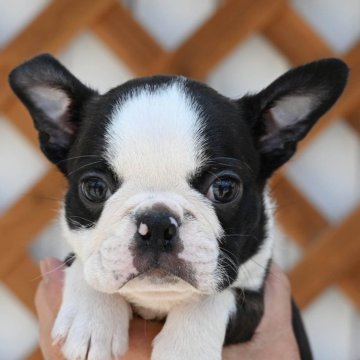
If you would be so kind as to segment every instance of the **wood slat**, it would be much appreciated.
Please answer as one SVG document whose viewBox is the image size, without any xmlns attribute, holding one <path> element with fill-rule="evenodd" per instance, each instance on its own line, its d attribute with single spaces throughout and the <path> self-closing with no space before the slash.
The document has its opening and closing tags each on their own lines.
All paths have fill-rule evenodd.
<svg viewBox="0 0 360 360">
<path fill-rule="evenodd" d="M 278 17 L 263 30 L 264 35 L 289 59 L 292 64 L 298 65 L 320 58 L 327 57 L 340 56 L 334 53 L 324 41 L 298 13 L 288 4 L 278 13 Z M 299 149 L 303 149 L 325 129 L 334 120 L 341 117 L 345 117 L 356 109 L 360 101 L 360 44 L 358 44 L 343 58 L 351 70 L 349 82 L 345 91 L 337 103 L 321 120 L 301 143 Z"/>
<path fill-rule="evenodd" d="M 334 56 L 334 53 L 301 16 L 290 6 L 286 6 L 282 12 L 280 12 L 276 21 L 272 22 L 264 30 L 264 35 L 295 65 L 305 63 L 317 58 L 328 57 Z M 325 220 L 320 213 L 315 210 L 313 206 L 309 206 L 302 200 L 302 195 L 298 193 L 291 183 L 285 184 L 286 178 L 281 176 L 279 187 L 281 190 L 274 194 L 279 199 L 280 203 L 289 199 L 297 198 L 296 202 L 298 205 L 294 208 L 292 213 L 290 207 L 286 212 L 279 211 L 278 220 L 287 233 L 301 245 L 304 245 L 312 239 L 327 225 Z M 360 68 L 360 53 L 358 44 L 345 58 L 345 61 L 353 68 L 350 80 L 349 88 L 345 93 L 340 101 L 336 106 L 320 123 L 316 128 L 315 132 L 301 144 L 300 149 L 305 148 L 309 142 L 315 138 L 334 119 L 343 116 L 347 116 L 350 124 L 360 132 L 360 112 L 352 115 L 348 115 L 359 100 L 359 92 L 356 90 L 359 86 L 359 82 L 360 78 L 356 69 Z M 342 290 L 360 306 L 359 283 L 355 277 L 349 275 L 337 283 Z M 297 46 L 300 42 L 302 46 Z M 311 233 L 314 228 L 315 232 Z M 354 270 L 350 269 L 349 273 Z M 293 187 L 289 192 L 289 188 Z"/>
<path fill-rule="evenodd" d="M 263 29 L 263 33 L 271 43 L 282 52 L 293 65 L 298 65 L 320 58 L 334 56 L 333 52 L 324 41 L 290 5 L 286 5 L 278 14 L 278 16 Z"/>
<path fill-rule="evenodd" d="M 285 232 L 287 234 L 302 247 L 305 247 L 313 242 L 329 225 L 327 221 L 311 202 L 305 198 L 303 194 L 284 176 L 280 176 L 271 188 L 273 197 L 276 201 L 277 206 L 276 217 L 277 221 Z"/>
<path fill-rule="evenodd" d="M 293 293 L 296 300 L 300 307 L 304 307 L 327 287 L 335 283 L 352 268 L 359 263 L 360 255 L 359 236 L 360 206 L 338 226 L 330 229 L 315 243 L 307 250 L 303 258 L 297 266 L 289 273 L 289 277 L 292 284 Z"/>
<path fill-rule="evenodd" d="M 146 31 L 133 17 L 129 10 L 116 4 L 100 17 L 92 24 L 92 29 L 109 47 L 120 59 L 126 63 L 133 72 L 139 76 L 149 75 L 154 64 L 167 55 L 160 46 Z"/>
<path fill-rule="evenodd" d="M 7 273 L 7 274 L 2 280 L 12 291 L 23 304 L 35 314 L 35 310 L 34 299 L 37 286 L 40 280 L 40 274 L 39 267 L 30 259 L 29 254 L 23 252 L 17 260 L 16 266 L 13 271 Z"/>
<path fill-rule="evenodd" d="M 301 150 L 304 148 L 318 136 L 322 133 L 322 131 L 328 127 L 331 123 L 333 121 L 340 118 L 345 118 L 352 113 L 358 108 L 360 100 L 360 63 L 352 64 L 349 60 L 347 62 L 351 69 L 349 80 L 345 90 L 341 97 L 335 105 L 316 125 L 305 139 L 301 143 L 299 149 Z"/>
<path fill-rule="evenodd" d="M 194 78 L 203 79 L 216 64 L 233 50 L 233 48 L 252 33 L 259 31 L 269 23 L 276 14 L 284 5 L 286 1 L 280 0 L 229 0 L 206 22 L 165 61 L 153 69 L 154 72 L 167 72 L 182 74 Z"/>
<path fill-rule="evenodd" d="M 32 23 L 25 28 L 10 44 L 0 51 L 0 109 L 12 95 L 7 83 L 8 74 L 14 66 L 35 55 L 42 52 L 57 52 L 70 42 L 75 35 L 110 7 L 114 4 L 114 0 L 54 0 L 45 9 L 41 14 L 34 19 Z"/>
<path fill-rule="evenodd" d="M 275 198 L 277 206 L 276 214 L 276 221 L 290 238 L 306 251 L 308 246 L 316 242 L 321 235 L 327 230 L 330 225 L 322 215 L 303 195 L 294 185 L 283 176 L 279 176 L 272 185 L 272 196 Z M 360 269 L 360 265 L 353 265 L 343 276 L 336 284 L 348 297 L 352 299 L 355 304 L 360 308 L 360 289 L 359 285 Z M 301 288 L 293 290 L 296 292 L 302 292 L 302 283 L 297 284 L 293 284 L 293 287 L 299 286 Z"/>
<path fill-rule="evenodd" d="M 9 272 L 14 271 L 18 264 L 18 259 L 22 257 L 24 251 L 29 243 L 57 214 L 58 205 L 65 186 L 65 182 L 62 176 L 54 168 L 36 184 L 31 188 L 0 218 L 0 233 L 3 239 L 10 239 L 5 241 L 0 241 L 0 252 L 1 256 L 0 267 L 0 278 L 8 276 Z"/>
<path fill-rule="evenodd" d="M 338 282 L 338 283 L 347 296 L 351 299 L 356 306 L 360 307 L 360 264 L 355 264 Z"/>
<path fill-rule="evenodd" d="M 355 131 L 357 131 L 358 134 L 360 134 L 360 108 L 351 114 L 347 116 L 347 118 L 348 122 Z"/>
<path fill-rule="evenodd" d="M 19 131 L 27 140 L 31 142 L 35 149 L 40 152 L 39 144 L 38 139 L 38 134 L 34 127 L 33 122 L 27 110 L 18 99 L 12 98 L 1 108 L 1 114 L 5 116 Z"/>
<path fill-rule="evenodd" d="M 270 23 L 264 30 L 264 34 L 295 66 L 319 58 L 337 56 L 303 18 L 290 6 L 286 6 L 275 21 Z M 287 233 L 301 245 L 305 244 L 316 236 L 316 232 L 311 234 L 312 229 L 320 230 L 326 226 L 326 221 L 312 206 L 308 206 L 302 198 L 302 194 L 297 193 L 292 184 L 284 185 L 285 177 L 281 176 L 279 180 L 284 184 L 279 186 L 280 190 L 275 195 L 280 201 L 296 198 L 297 207 L 290 211 L 279 212 L 278 220 Z M 306 148 L 309 142 L 316 138 L 322 130 L 326 128 L 333 119 L 345 116 L 352 127 L 360 133 L 360 111 L 356 111 L 359 102 L 360 64 L 360 45 L 358 44 L 346 55 L 344 60 L 348 63 L 351 69 L 350 80 L 347 90 L 333 110 L 325 116 L 300 146 L 300 150 Z M 355 266 L 355 270 L 351 269 L 338 284 L 342 290 L 360 306 L 360 292 L 357 279 L 354 275 L 360 273 L 360 267 Z M 302 46 L 298 46 L 301 42 Z"/>
<path fill-rule="evenodd" d="M 34 350 L 32 354 L 31 353 L 29 357 L 27 357 L 27 360 L 44 360 L 44 358 L 42 354 L 40 349 L 38 348 Z"/>
</svg>

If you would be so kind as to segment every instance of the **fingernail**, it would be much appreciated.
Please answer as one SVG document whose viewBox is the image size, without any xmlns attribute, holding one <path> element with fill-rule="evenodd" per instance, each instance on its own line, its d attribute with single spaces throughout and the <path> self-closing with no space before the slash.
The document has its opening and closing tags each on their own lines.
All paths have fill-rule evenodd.
<svg viewBox="0 0 360 360">
<path fill-rule="evenodd" d="M 49 280 L 48 273 L 49 272 L 48 263 L 46 259 L 42 260 L 41 260 L 39 264 L 40 265 L 40 269 L 42 276 L 43 279 L 45 283 L 48 283 Z"/>
</svg>

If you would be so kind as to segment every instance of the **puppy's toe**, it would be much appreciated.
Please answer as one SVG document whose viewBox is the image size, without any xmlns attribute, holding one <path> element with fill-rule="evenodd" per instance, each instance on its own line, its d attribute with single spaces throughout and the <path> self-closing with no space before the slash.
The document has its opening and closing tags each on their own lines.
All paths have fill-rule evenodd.
<svg viewBox="0 0 360 360">
<path fill-rule="evenodd" d="M 127 352 L 128 348 L 128 340 L 129 334 L 128 336 L 128 331 L 124 331 L 121 327 L 118 327 L 116 331 L 115 330 L 114 335 L 112 339 L 112 352 L 114 359 L 118 359 Z"/>
<path fill-rule="evenodd" d="M 66 309 L 61 308 L 55 321 L 52 331 L 51 336 L 53 340 L 53 344 L 62 345 L 65 341 L 68 333 L 70 329 L 75 316 L 76 311 L 72 309 Z"/>
<path fill-rule="evenodd" d="M 93 329 L 93 333 L 91 335 L 91 340 L 87 360 L 106 360 L 119 359 L 127 351 L 128 345 L 128 332 L 123 330 L 120 326 L 118 329 L 114 328 L 109 328 L 105 330 L 104 328 L 98 329 Z"/>
<path fill-rule="evenodd" d="M 83 360 L 87 359 L 87 355 L 91 341 L 91 328 L 87 324 L 89 320 L 84 317 L 75 317 L 71 326 L 66 336 L 66 338 L 62 347 L 62 351 L 66 359 L 73 360 Z"/>
<path fill-rule="evenodd" d="M 111 339 L 107 338 L 96 338 L 91 340 L 91 341 L 87 358 L 87 360 L 112 360 L 111 345 Z"/>
</svg>

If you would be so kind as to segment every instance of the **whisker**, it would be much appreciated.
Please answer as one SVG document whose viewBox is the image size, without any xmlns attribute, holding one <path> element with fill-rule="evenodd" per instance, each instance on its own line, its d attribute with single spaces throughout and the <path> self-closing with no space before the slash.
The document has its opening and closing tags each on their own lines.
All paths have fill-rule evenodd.
<svg viewBox="0 0 360 360">
<path fill-rule="evenodd" d="M 225 260 L 227 260 L 229 264 L 231 269 L 232 269 L 236 274 L 238 270 L 238 266 L 235 262 L 234 259 L 231 258 L 232 254 L 230 256 L 230 252 L 226 253 L 227 250 L 223 249 L 220 248 L 220 252 Z"/>
<path fill-rule="evenodd" d="M 215 177 L 215 179 L 220 180 L 219 176 L 218 176 L 214 173 L 210 171 L 207 172 Z"/>
<path fill-rule="evenodd" d="M 219 273 L 221 279 L 224 278 L 225 278 L 228 284 L 230 284 L 231 283 L 230 278 L 223 265 L 224 264 L 219 263 L 218 265 L 219 265 L 217 269 L 217 270 Z M 217 290 L 219 290 L 218 288 Z"/>
<path fill-rule="evenodd" d="M 76 172 L 88 166 L 94 165 L 100 163 L 102 163 L 102 161 L 98 161 L 94 162 L 80 166 L 80 167 L 72 171 L 67 175 L 70 176 Z"/>
<path fill-rule="evenodd" d="M 251 272 L 249 270 L 244 264 L 241 268 L 241 272 L 242 270 L 244 274 L 245 275 L 251 283 L 253 280 L 253 276 Z"/>
<path fill-rule="evenodd" d="M 241 237 L 248 237 L 253 238 L 257 240 L 257 238 L 253 235 L 240 234 L 234 233 L 236 234 L 225 234 L 221 236 L 224 237 L 234 237 L 232 236 Z"/>
<path fill-rule="evenodd" d="M 79 227 L 84 229 L 88 229 L 95 226 L 95 222 L 92 221 L 85 218 L 84 218 L 77 216 L 77 218 L 79 218 L 83 220 L 88 222 L 90 224 L 83 225 L 85 224 L 82 224 L 78 221 L 73 219 L 72 217 L 68 217 L 68 219 L 70 222 L 72 224 Z"/>
<path fill-rule="evenodd" d="M 265 266 L 255 261 L 255 260 L 251 258 L 248 260 L 250 260 L 255 264 L 261 268 L 265 270 L 267 270 L 267 266 Z"/>
<path fill-rule="evenodd" d="M 43 278 L 44 277 L 60 269 L 64 269 L 65 268 L 65 264 L 63 262 L 62 264 L 41 275 L 37 276 L 36 277 L 31 279 L 31 281 L 36 281 Z"/>
<path fill-rule="evenodd" d="M 68 217 L 71 219 L 77 218 L 91 223 L 95 223 L 93 221 L 86 218 L 79 216 L 73 215 Z"/>
<path fill-rule="evenodd" d="M 63 159 L 55 163 L 55 165 L 57 165 L 63 162 L 77 159 L 81 158 L 94 157 L 100 158 L 100 156 L 98 155 L 79 155 L 81 156 L 68 157 L 70 158 Z"/>
</svg>

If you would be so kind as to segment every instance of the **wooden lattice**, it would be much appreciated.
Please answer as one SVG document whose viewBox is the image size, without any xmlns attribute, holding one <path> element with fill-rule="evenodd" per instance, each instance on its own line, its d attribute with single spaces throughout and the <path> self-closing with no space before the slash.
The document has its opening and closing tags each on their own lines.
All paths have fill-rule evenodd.
<svg viewBox="0 0 360 360">
<path fill-rule="evenodd" d="M 37 147 L 37 137 L 26 112 L 11 92 L 7 84 L 7 74 L 17 64 L 41 52 L 59 53 L 83 28 L 89 29 L 109 47 L 137 76 L 157 73 L 176 73 L 203 80 L 210 70 L 253 32 L 261 33 L 295 65 L 319 58 L 335 55 L 299 14 L 284 0 L 224 0 L 215 13 L 175 51 L 167 52 L 155 41 L 120 3 L 114 0 L 53 0 L 43 12 L 6 47 L 0 51 L 0 111 Z M 280 172 L 272 182 L 274 196 L 279 204 L 294 204 L 278 214 L 278 221 L 287 234 L 304 249 L 304 256 L 289 274 L 296 300 L 302 308 L 329 286 L 336 283 L 360 309 L 360 243 L 359 239 L 360 225 L 360 206 L 356 209 L 339 224 L 335 225 L 328 222 L 292 183 Z M 61 197 L 65 182 L 55 169 L 51 170 L 5 213 L 0 217 L 0 233 L 4 241 L 0 241 L 0 278 L 28 308 L 34 311 L 33 300 L 37 282 L 28 280 L 38 276 L 38 269 L 27 254 L 27 246 L 55 216 L 53 199 Z M 344 118 L 360 135 L 360 42 L 344 57 L 352 70 L 349 84 L 343 96 L 330 113 L 325 116 L 300 146 L 300 151 L 336 118 Z M 28 359 L 41 359 L 38 348 Z"/>
</svg>

